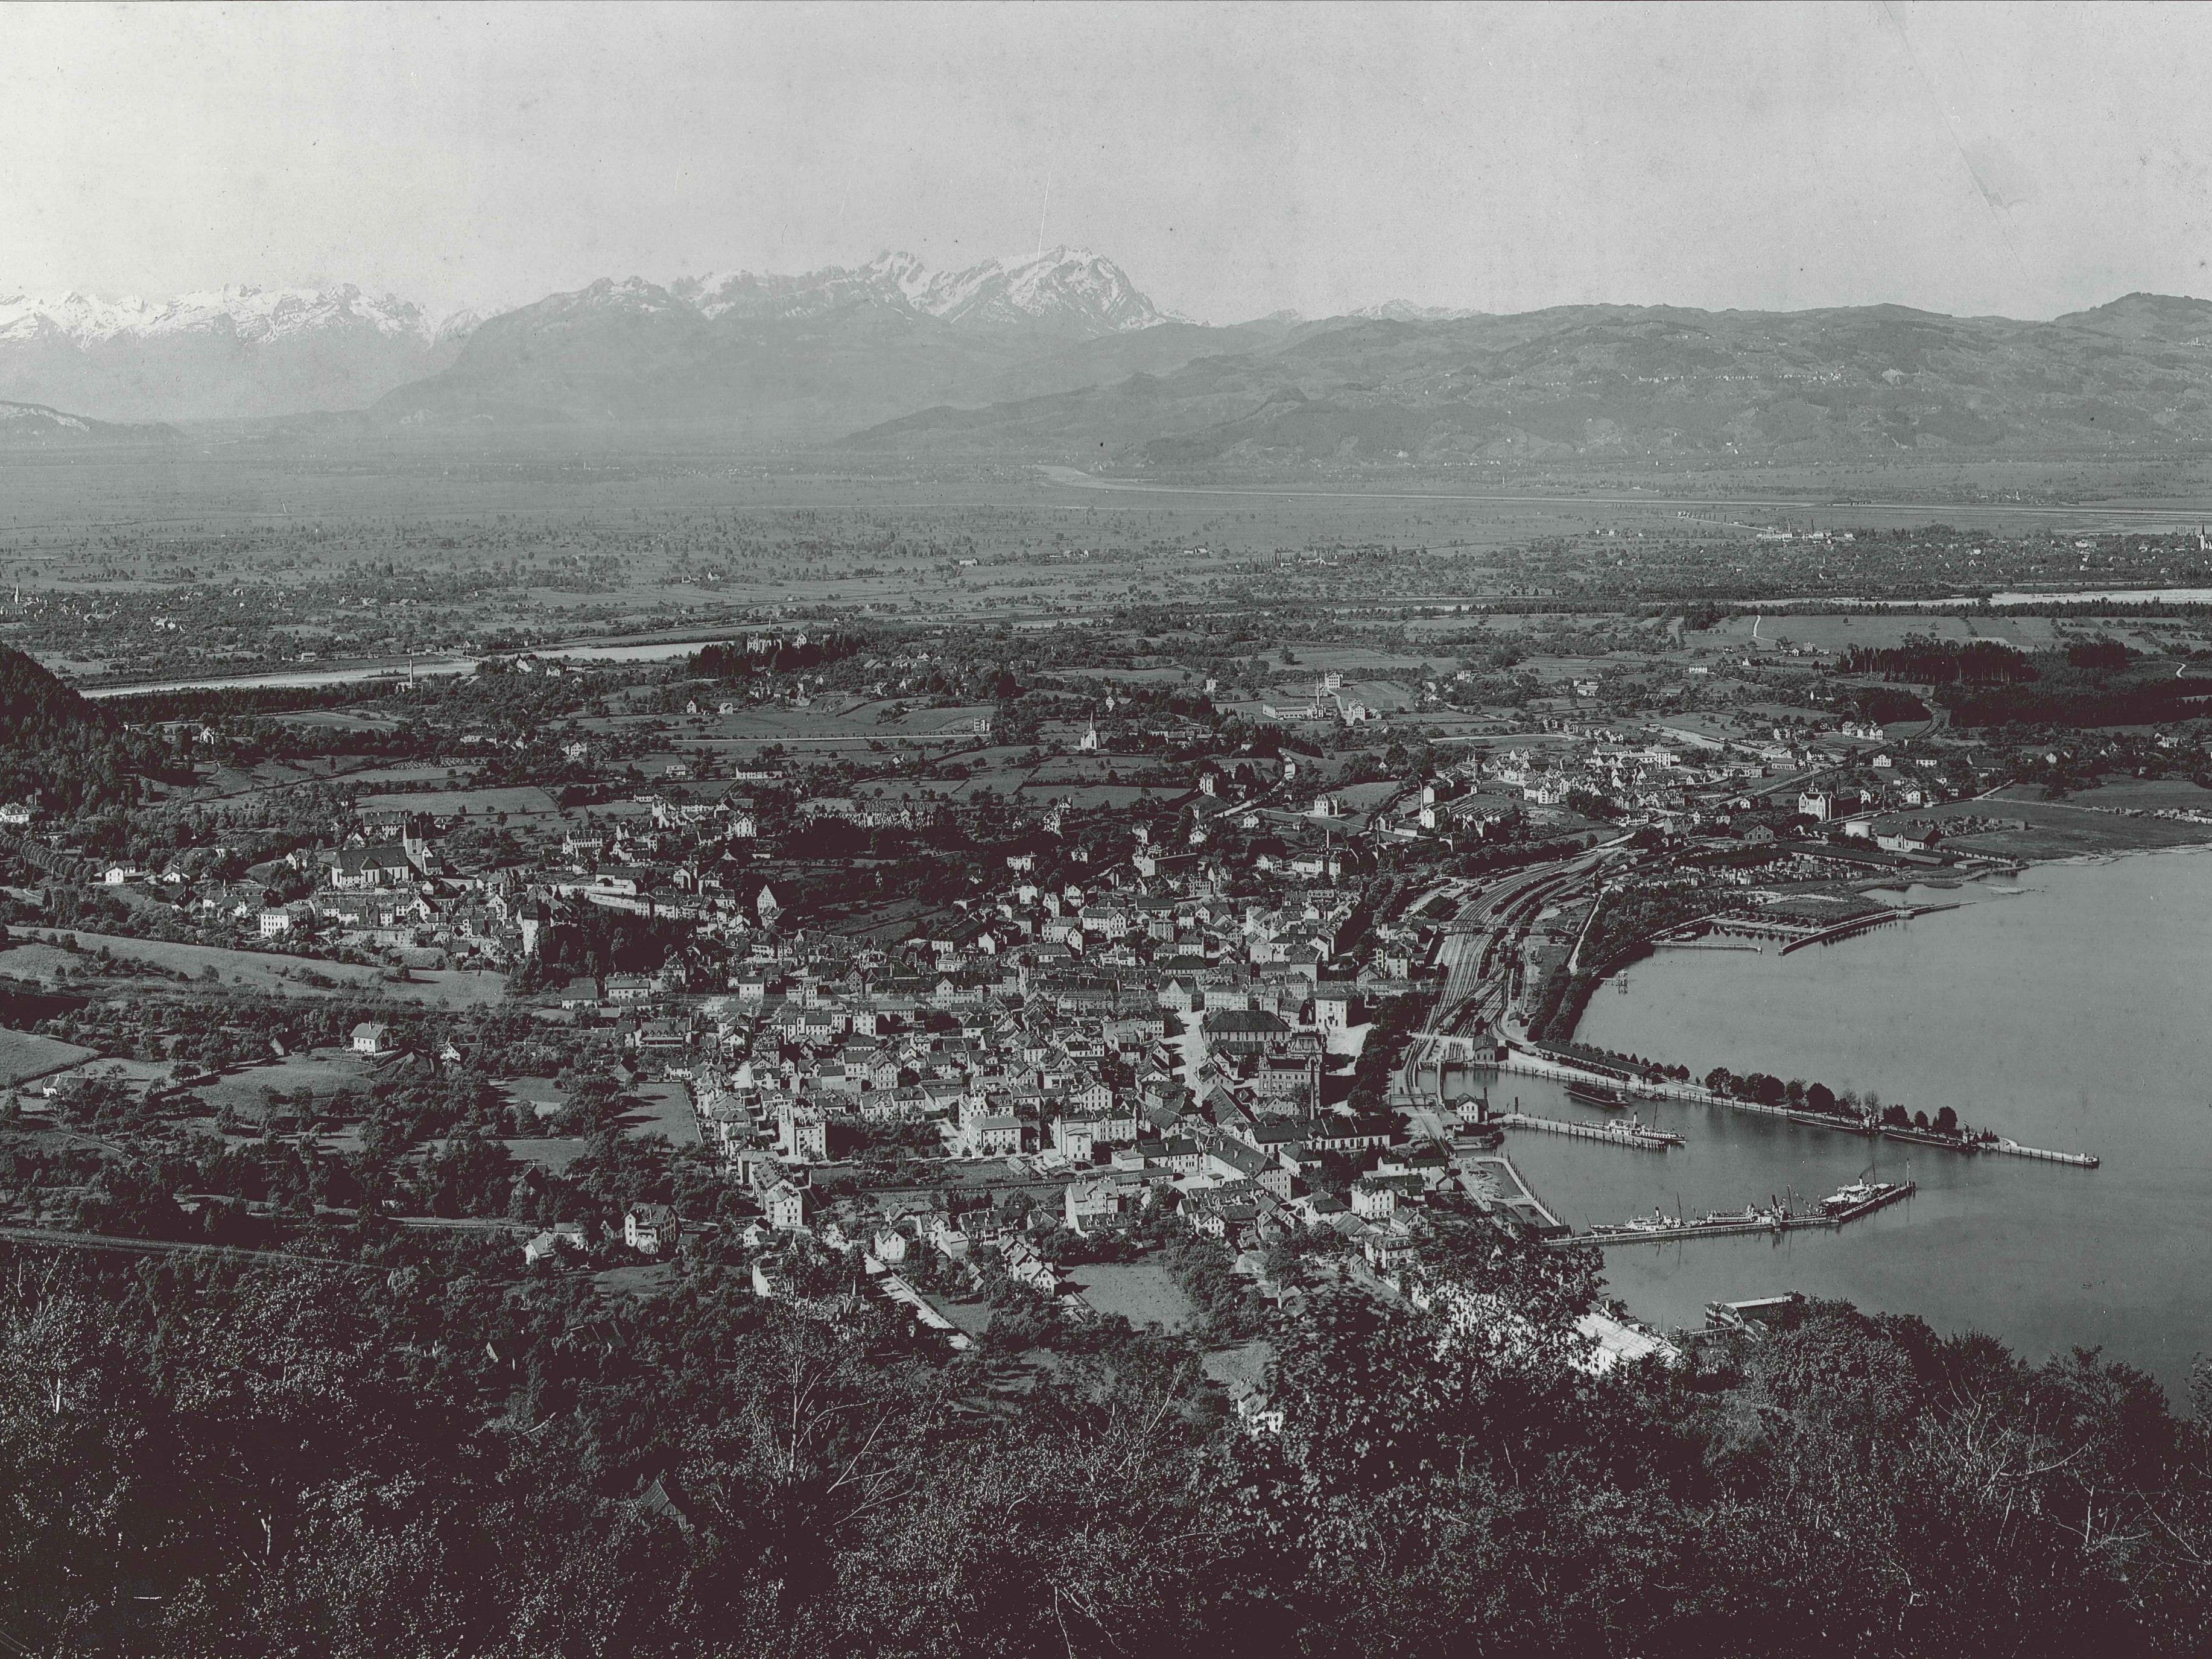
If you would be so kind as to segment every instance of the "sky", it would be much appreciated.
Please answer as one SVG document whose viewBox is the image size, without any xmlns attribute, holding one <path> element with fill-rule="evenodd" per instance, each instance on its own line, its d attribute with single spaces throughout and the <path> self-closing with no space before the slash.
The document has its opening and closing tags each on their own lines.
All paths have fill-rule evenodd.
<svg viewBox="0 0 2212 1659">
<path fill-rule="evenodd" d="M 1890 301 L 1948 313 L 2047 317 L 2138 290 L 2212 295 L 2212 7 L 2060 5 L 560 5 L 509 0 L 498 5 L 5 5 L 0 21 L 0 293 L 161 295 L 230 283 L 353 283 L 448 308 L 502 308 L 606 276 L 805 270 L 900 248 L 945 266 L 1067 243 L 1113 258 L 1158 305 L 1227 323 L 1284 308 L 1320 316 L 1395 299 L 1504 313 L 1587 301 L 1781 309 Z"/>
</svg>

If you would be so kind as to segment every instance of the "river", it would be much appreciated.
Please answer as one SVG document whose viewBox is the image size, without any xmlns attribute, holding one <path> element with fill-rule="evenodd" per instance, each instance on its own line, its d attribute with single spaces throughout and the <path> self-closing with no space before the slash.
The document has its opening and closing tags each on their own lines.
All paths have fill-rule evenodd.
<svg viewBox="0 0 2212 1659">
<path fill-rule="evenodd" d="M 407 660 L 386 659 L 320 668 L 301 668 L 240 676 L 189 678 L 82 688 L 82 696 L 92 699 L 191 690 L 314 687 L 357 683 L 377 679 L 450 676 L 475 672 L 479 661 L 471 656 Z M 639 663 L 668 661 L 693 655 L 707 641 L 688 640 L 622 644 L 559 644 L 532 648 L 530 655 L 577 663 Z"/>
<path fill-rule="evenodd" d="M 1663 1103 L 1638 1109 L 1690 1143 L 1662 1157 L 1530 1133 L 1510 1137 L 1510 1153 L 1547 1203 L 1577 1228 L 1660 1206 L 1697 1215 L 1784 1193 L 1818 1199 L 1878 1161 L 1880 1176 L 1918 1181 L 1917 1198 L 1838 1231 L 1617 1248 L 1607 1251 L 1607 1279 L 1633 1311 L 1668 1326 L 1699 1324 L 1704 1304 L 1796 1290 L 1925 1317 L 1941 1331 L 1986 1330 L 2031 1358 L 2090 1346 L 2153 1372 L 2181 1406 L 2191 1358 L 2212 1351 L 2212 849 L 2035 866 L 2017 878 L 1914 899 L 1969 899 L 1962 908 L 1790 955 L 1714 951 L 1663 951 L 1595 995 L 1578 1035 L 1595 1044 L 1707 1071 L 1717 1065 L 1858 1089 L 1933 1115 L 1941 1105 L 2028 1145 L 2100 1155 L 2096 1171 L 1862 1139 L 1710 1107 Z M 1504 1076 L 1491 1088 L 1549 1115 L 1598 1117 L 1540 1079 Z"/>
</svg>

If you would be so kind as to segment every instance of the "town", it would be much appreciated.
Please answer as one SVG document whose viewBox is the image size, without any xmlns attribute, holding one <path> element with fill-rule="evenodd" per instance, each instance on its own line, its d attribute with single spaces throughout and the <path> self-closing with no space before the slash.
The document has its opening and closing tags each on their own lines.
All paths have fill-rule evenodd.
<svg viewBox="0 0 2212 1659">
<path fill-rule="evenodd" d="M 956 1348 L 988 1337 L 1009 1283 L 1060 1320 L 1189 1318 L 1194 1294 L 1226 1301 L 1241 1330 L 1322 1275 L 1401 1296 L 1435 1209 L 1486 1218 L 1534 1245 L 1564 1232 L 1516 1170 L 1475 1089 L 1450 1095 L 1432 1040 L 1457 1037 L 1466 1080 L 1529 1063 L 1595 1085 L 1670 1083 L 1674 1070 L 1576 1043 L 1580 1015 L 1607 976 L 1671 944 L 1760 938 L 1792 950 L 1906 915 L 1881 894 L 2007 868 L 2056 848 L 2193 842 L 2207 820 L 2202 742 L 2185 722 L 2036 743 L 1959 718 L 1966 690 L 2081 678 L 2172 687 L 2173 624 L 2015 622 L 2016 644 L 1945 645 L 1925 619 L 1533 617 L 1377 605 L 1320 637 L 1266 647 L 1271 618 L 1164 615 L 1042 629 L 785 620 L 641 661 L 545 647 L 485 656 L 465 675 L 70 698 L 64 712 L 142 769 L 102 785 L 64 774 L 2 808 L 14 1218 L 88 1234 L 271 1247 L 380 1223 L 507 1241 L 511 1272 L 608 1273 L 695 1261 L 742 1266 L 762 1296 L 800 1302 L 864 1290 Z M 1589 1363 L 1668 1341 L 1594 1307 Z M 1725 1063 L 1694 1087 L 1806 1106 L 1804 1083 L 1732 1081 Z M 1809 1098 L 1851 1127 L 1857 1107 L 1815 1083 Z M 1264 1413 L 1255 1340 L 1237 1397 Z M 1595 625 L 1634 646 L 1577 649 Z"/>
<path fill-rule="evenodd" d="M 1711 1054 L 1691 1066 L 1583 1040 L 1594 995 L 1666 951 L 1802 951 L 1943 908 L 1960 885 L 2055 856 L 2197 843 L 2212 819 L 2192 614 L 2007 617 L 1390 602 L 1322 615 L 1288 605 L 1145 606 L 1043 625 L 769 610 L 710 635 L 527 639 L 440 673 L 397 665 L 299 681 L 75 690 L 0 645 L 11 725 L 0 782 L 0 1249 L 76 1263 L 101 1294 L 232 1310 L 273 1295 L 346 1363 L 429 1376 L 477 1434 L 559 1437 L 558 1500 L 692 1552 L 735 1524 L 702 1453 L 620 1401 L 692 1399 L 749 1376 L 748 1434 L 817 1388 L 900 1430 L 902 1449 L 786 1427 L 776 1457 L 835 1455 L 875 1483 L 1010 1469 L 1057 1413 L 1091 1423 L 1103 1455 L 1127 1412 L 1174 1421 L 1152 1480 L 1228 1452 L 1237 1468 L 1320 1468 L 1340 1430 L 1430 1384 L 1540 1389 L 1551 1414 L 1582 1388 L 1662 1422 L 1704 1399 L 1775 1398 L 1807 1345 L 1897 1340 L 1866 1316 L 1749 1283 L 1686 1328 L 1650 1319 L 1607 1285 L 1616 1257 L 1671 1240 L 1843 1228 L 1911 1196 L 1911 1182 L 1862 1181 L 1792 1205 L 1747 1190 L 1720 1211 L 1560 1219 L 1571 1194 L 1525 1172 L 1537 1146 L 1572 1137 L 1595 1157 L 1672 1156 L 1686 1138 L 1624 1109 L 1683 1102 L 1943 1158 L 2000 1152 L 2094 1168 L 2091 1154 L 2020 1147 L 1996 1127 Z M 872 1604 L 774 1567 L 812 1619 L 854 1620 Z M 789 1522 L 790 1549 L 851 1538 L 860 1508 Z M 1577 1117 L 1522 1109 L 1521 1091 L 1564 1083 Z M 2008 1357 L 1986 1387 L 2048 1387 Z M 1012 1592 L 1000 1618 L 1035 1619 L 1041 1591 Z M 2152 706 L 2144 723 L 2103 725 L 2115 702 Z"/>
</svg>

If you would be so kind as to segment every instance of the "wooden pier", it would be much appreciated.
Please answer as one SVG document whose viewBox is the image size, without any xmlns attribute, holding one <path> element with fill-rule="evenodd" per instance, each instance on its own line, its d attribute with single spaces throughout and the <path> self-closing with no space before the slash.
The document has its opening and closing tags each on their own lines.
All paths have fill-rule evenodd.
<svg viewBox="0 0 2212 1659">
<path fill-rule="evenodd" d="M 1775 1236 L 1800 1231 L 1833 1230 L 1914 1195 L 1917 1183 L 1909 1181 L 1850 1208 L 1830 1214 L 1760 1218 L 1713 1223 L 1693 1223 L 1649 1231 L 1578 1233 L 1548 1242 L 1556 1248 L 1585 1244 L 1606 1247 L 1615 1245 L 1673 1243 L 1688 1239 L 1760 1235 Z"/>
<path fill-rule="evenodd" d="M 1641 1151 L 1664 1152 L 1672 1146 L 1684 1145 L 1683 1138 L 1670 1132 L 1632 1130 L 1609 1125 L 1592 1125 L 1516 1112 L 1504 1114 L 1487 1121 L 1507 1128 L 1536 1130 Z"/>
<path fill-rule="evenodd" d="M 1978 1150 L 1993 1154 L 2013 1156 L 2033 1160 L 2051 1162 L 2080 1168 L 2093 1169 L 2100 1167 L 2100 1159 L 2094 1154 L 2058 1152 L 2026 1146 L 2008 1139 L 2002 1138 L 1993 1142 L 1982 1143 Z"/>
</svg>

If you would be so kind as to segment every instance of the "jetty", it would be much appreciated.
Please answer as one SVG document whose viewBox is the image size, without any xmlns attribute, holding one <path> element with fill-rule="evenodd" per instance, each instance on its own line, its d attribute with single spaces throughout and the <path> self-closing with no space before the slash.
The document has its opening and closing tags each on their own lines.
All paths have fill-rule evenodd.
<svg viewBox="0 0 2212 1659">
<path fill-rule="evenodd" d="M 1700 929 L 1727 940 L 1758 940 L 1777 945 L 1778 955 L 1786 955 L 1808 946 L 1838 941 L 1875 927 L 1960 908 L 1956 902 L 1912 906 L 1885 906 L 1859 910 L 1832 921 L 1818 921 L 1787 915 L 1763 915 L 1749 909 L 1717 913 L 1671 930 L 1664 942 L 1678 945 L 1697 936 Z"/>
<path fill-rule="evenodd" d="M 1845 1209 L 1814 1215 L 1795 1215 L 1782 1212 L 1747 1212 L 1741 1217 L 1709 1217 L 1696 1222 L 1680 1221 L 1672 1225 L 1580 1232 L 1547 1242 L 1557 1248 L 1586 1244 L 1598 1246 L 1669 1243 L 1687 1239 L 1757 1235 L 1776 1236 L 1801 1231 L 1834 1230 L 1916 1194 L 1917 1182 L 1909 1181 L 1890 1188 Z"/>
<path fill-rule="evenodd" d="M 2095 1154 L 2059 1152 L 2027 1146 L 2007 1138 L 2000 1138 L 1993 1141 L 1981 1143 L 1978 1150 L 1991 1154 L 2012 1156 L 2034 1160 L 2056 1163 L 2080 1168 L 2094 1169 L 2100 1167 L 2100 1160 Z"/>
<path fill-rule="evenodd" d="M 1672 1132 L 1653 1128 L 1634 1121 L 1593 1124 L 1561 1120 L 1514 1111 L 1486 1121 L 1506 1128 L 1534 1130 L 1637 1150 L 1660 1152 L 1686 1144 L 1683 1137 Z"/>
<path fill-rule="evenodd" d="M 1557 1241 L 1570 1236 L 1571 1230 L 1546 1206 L 1509 1156 L 1500 1153 L 1476 1157 L 1470 1161 L 1477 1168 L 1497 1171 L 1489 1179 L 1498 1188 L 1500 1199 L 1507 1213 L 1538 1236 Z"/>
</svg>

